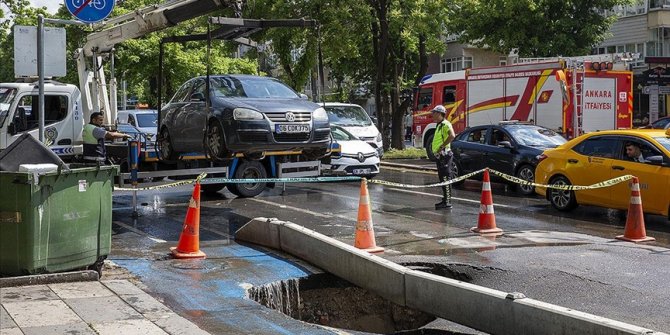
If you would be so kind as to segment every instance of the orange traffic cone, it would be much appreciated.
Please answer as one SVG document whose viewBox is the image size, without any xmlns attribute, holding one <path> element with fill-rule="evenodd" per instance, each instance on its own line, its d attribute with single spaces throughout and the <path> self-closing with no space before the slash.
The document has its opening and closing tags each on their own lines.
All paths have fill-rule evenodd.
<svg viewBox="0 0 670 335">
<path fill-rule="evenodd" d="M 638 177 L 633 177 L 631 187 L 631 195 L 625 228 L 624 235 L 615 236 L 618 239 L 635 243 L 640 242 L 654 241 L 655 238 L 646 236 L 646 233 L 639 183 Z"/>
<path fill-rule="evenodd" d="M 482 187 L 481 202 L 478 221 L 478 226 L 471 228 L 471 231 L 484 235 L 502 235 L 502 229 L 496 227 L 493 202 L 488 169 L 487 168 L 484 172 Z"/>
<path fill-rule="evenodd" d="M 371 216 L 371 212 L 370 201 L 367 186 L 367 181 L 364 177 L 361 181 L 361 184 L 359 206 L 354 245 L 357 248 L 362 249 L 371 253 L 383 252 L 385 249 L 376 245 L 372 219 Z"/>
<path fill-rule="evenodd" d="M 177 247 L 170 248 L 174 258 L 204 258 L 206 257 L 205 253 L 199 250 L 199 234 L 200 212 L 200 183 L 196 182 L 187 212 L 182 231 Z"/>
</svg>

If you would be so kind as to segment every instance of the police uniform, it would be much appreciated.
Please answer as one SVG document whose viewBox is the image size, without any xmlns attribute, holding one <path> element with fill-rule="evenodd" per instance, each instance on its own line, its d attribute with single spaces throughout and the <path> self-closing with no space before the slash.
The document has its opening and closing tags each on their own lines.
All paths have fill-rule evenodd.
<svg viewBox="0 0 670 335">
<path fill-rule="evenodd" d="M 91 162 L 104 163 L 106 159 L 105 136 L 107 132 L 106 130 L 91 123 L 85 125 L 82 132 L 83 142 L 83 160 Z"/>
<path fill-rule="evenodd" d="M 442 122 L 438 123 L 436 128 L 431 146 L 434 154 L 437 159 L 436 163 L 440 182 L 443 182 L 454 178 L 452 166 L 453 162 L 453 153 L 450 147 L 450 143 L 446 144 L 443 150 L 438 150 L 451 134 L 455 136 L 452 124 L 445 118 Z M 451 208 L 451 185 L 442 186 L 443 200 L 439 203 L 435 204 L 435 209 L 447 209 Z M 446 109 L 442 106 L 438 105 L 433 110 L 433 112 L 438 112 L 446 116 Z"/>
</svg>

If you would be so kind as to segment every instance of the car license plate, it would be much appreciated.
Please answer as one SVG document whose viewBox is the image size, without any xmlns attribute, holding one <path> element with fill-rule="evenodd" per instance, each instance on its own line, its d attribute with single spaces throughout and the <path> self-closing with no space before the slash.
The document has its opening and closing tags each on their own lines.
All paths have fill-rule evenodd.
<svg viewBox="0 0 670 335">
<path fill-rule="evenodd" d="M 367 168 L 365 169 L 354 169 L 353 172 L 356 175 L 366 175 L 371 173 L 371 169 Z"/>
<path fill-rule="evenodd" d="M 276 124 L 275 127 L 275 133 L 279 134 L 282 133 L 309 133 L 310 131 L 310 125 L 306 124 Z"/>
</svg>

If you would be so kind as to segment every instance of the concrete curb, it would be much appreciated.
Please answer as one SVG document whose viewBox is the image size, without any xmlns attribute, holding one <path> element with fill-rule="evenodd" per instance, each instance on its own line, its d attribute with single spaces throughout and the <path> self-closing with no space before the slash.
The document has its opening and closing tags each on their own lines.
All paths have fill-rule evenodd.
<svg viewBox="0 0 670 335">
<path fill-rule="evenodd" d="M 380 165 L 385 166 L 400 168 L 404 168 L 413 170 L 430 171 L 437 171 L 437 167 L 426 167 L 417 165 L 405 164 L 398 163 L 385 161 L 381 161 Z"/>
<path fill-rule="evenodd" d="M 415 308 L 433 315 L 491 334 L 569 334 L 618 335 L 629 334 L 668 335 L 663 333 L 528 298 L 519 293 L 507 293 L 419 271 L 409 269 L 293 223 L 264 218 L 256 218 L 243 226 L 236 232 L 235 239 L 276 248 L 278 242 L 280 250 L 301 258 L 331 273 L 400 305 Z"/>
<path fill-rule="evenodd" d="M 78 271 L 61 273 L 24 276 L 16 277 L 0 278 L 0 288 L 7 287 L 37 285 L 60 283 L 88 281 L 99 281 L 99 276 L 97 272 L 92 270 L 86 270 L 84 271 Z"/>
</svg>

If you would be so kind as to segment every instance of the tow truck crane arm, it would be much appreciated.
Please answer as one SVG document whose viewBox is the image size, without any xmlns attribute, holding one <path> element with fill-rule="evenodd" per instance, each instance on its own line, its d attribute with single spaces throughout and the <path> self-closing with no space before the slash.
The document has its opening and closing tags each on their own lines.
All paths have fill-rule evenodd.
<svg viewBox="0 0 670 335">
<path fill-rule="evenodd" d="M 84 115 L 87 120 L 92 112 L 102 111 L 105 115 L 106 122 L 113 122 L 116 115 L 116 84 L 113 72 L 113 57 L 112 61 L 112 76 L 109 87 L 109 96 L 102 64 L 101 54 L 111 53 L 116 44 L 176 25 L 184 21 L 210 13 L 225 6 L 231 6 L 235 9 L 237 17 L 241 17 L 242 0 L 172 0 L 162 4 L 152 5 L 111 19 L 98 26 L 103 28 L 103 30 L 89 34 L 83 48 L 77 50 L 76 55 Z M 87 56 L 92 58 L 91 64 L 87 64 L 86 60 Z"/>
</svg>

